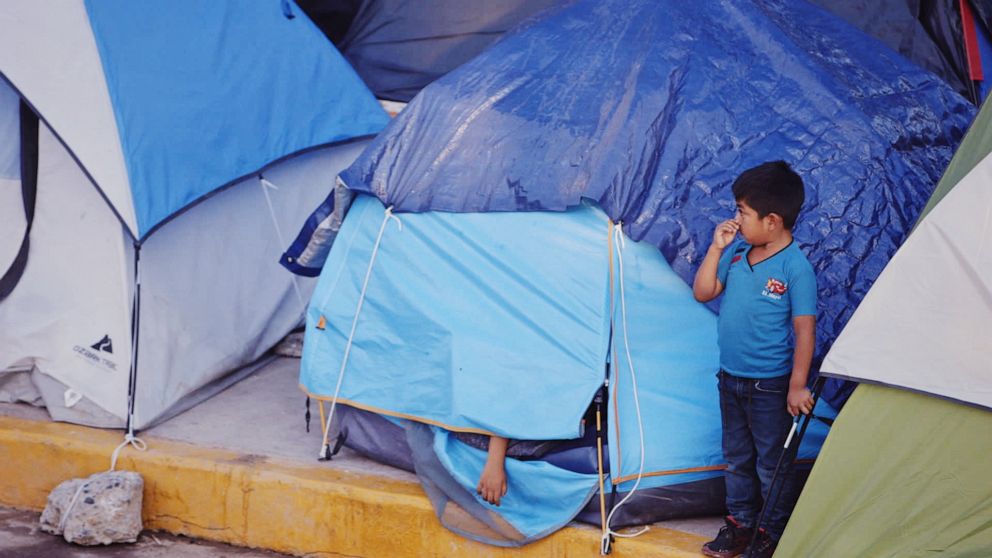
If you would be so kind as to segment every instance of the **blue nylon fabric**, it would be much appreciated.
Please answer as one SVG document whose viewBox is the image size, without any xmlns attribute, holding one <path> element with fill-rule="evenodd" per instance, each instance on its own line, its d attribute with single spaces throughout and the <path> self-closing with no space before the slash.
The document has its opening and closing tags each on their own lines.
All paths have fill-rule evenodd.
<svg viewBox="0 0 992 558">
<path fill-rule="evenodd" d="M 177 0 L 169 3 L 116 0 L 87 1 L 86 6 L 114 109 L 133 195 L 138 227 L 136 234 L 140 239 L 164 220 L 207 194 L 278 159 L 310 147 L 379 132 L 389 118 L 345 60 L 306 17 L 286 18 L 279 1 L 255 2 Z"/>
<path fill-rule="evenodd" d="M 680 0 L 581 0 L 501 40 L 478 57 L 425 88 L 340 178 L 352 189 L 375 195 L 400 212 L 564 211 L 584 198 L 595 200 L 613 220 L 622 220 L 630 237 L 657 246 L 678 275 L 689 284 L 706 251 L 715 224 L 734 215 L 731 181 L 742 171 L 767 160 L 785 159 L 804 177 L 808 199 L 794 235 L 816 270 L 820 287 L 816 356 L 822 356 L 910 229 L 975 113 L 975 108 L 935 77 L 841 20 L 807 3 L 782 0 L 729 0 L 725 2 L 684 2 Z"/>
<path fill-rule="evenodd" d="M 21 159 L 20 150 L 20 99 L 16 92 L 10 87 L 4 79 L 0 76 L 0 179 L 15 180 L 20 180 L 20 163 Z"/>
<path fill-rule="evenodd" d="M 460 215 L 437 213 L 401 215 L 402 227 L 388 221 L 375 262 L 343 380 L 340 397 L 375 409 L 461 429 L 480 429 L 519 439 L 558 439 L 578 437 L 583 413 L 603 379 L 608 330 L 608 222 L 602 212 L 587 208 L 556 214 L 519 213 Z M 327 397 L 333 396 L 367 267 L 384 214 L 383 204 L 368 195 L 356 198 L 328 258 L 309 305 L 300 383 L 311 393 Z M 326 329 L 316 328 L 323 316 Z"/>
<path fill-rule="evenodd" d="M 505 465 L 508 489 L 499 506 L 490 505 L 474 493 L 487 457 L 487 453 L 459 442 L 445 430 L 435 429 L 435 453 L 445 468 L 465 491 L 473 495 L 480 505 L 498 514 L 529 539 L 545 536 L 567 524 L 583 508 L 598 486 L 598 475 L 572 472 L 541 461 L 523 461 L 506 458 Z"/>
<path fill-rule="evenodd" d="M 975 24 L 983 74 L 984 78 L 978 86 L 980 97 L 983 100 L 987 98 L 992 91 L 992 37 L 976 19 Z"/>
<path fill-rule="evenodd" d="M 816 458 L 830 430 L 830 426 L 820 420 L 814 418 L 808 425 L 798 450 L 797 459 L 802 460 L 811 460 Z M 821 397 L 814 408 L 813 412 L 813 416 L 831 420 L 836 419 L 838 413 L 836 409 L 829 404 L 826 400 Z M 796 431 L 797 436 L 805 419 L 801 418 Z"/>
<path fill-rule="evenodd" d="M 477 55 L 506 32 L 535 14 L 563 3 L 568 0 L 431 0 L 427 10 L 424 3 L 405 0 L 370 0 L 354 3 L 357 11 L 345 34 L 336 44 L 379 98 L 408 102 L 426 85 Z"/>
<path fill-rule="evenodd" d="M 289 271 L 297 275 L 308 277 L 316 277 L 320 275 L 321 267 L 317 266 L 311 266 L 300 263 L 300 258 L 320 223 L 326 219 L 335 211 L 335 194 L 333 190 L 322 203 L 308 217 L 300 231 L 289 248 L 280 257 L 279 263 Z M 326 260 L 325 256 L 325 260 L 320 262 L 321 266 Z"/>
</svg>

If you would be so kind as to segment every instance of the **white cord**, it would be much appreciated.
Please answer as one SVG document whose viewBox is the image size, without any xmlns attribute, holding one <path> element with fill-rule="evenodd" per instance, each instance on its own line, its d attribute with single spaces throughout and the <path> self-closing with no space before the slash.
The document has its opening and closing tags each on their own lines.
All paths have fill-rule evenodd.
<svg viewBox="0 0 992 558">
<path fill-rule="evenodd" d="M 319 455 L 322 459 L 331 457 L 324 454 L 326 446 L 328 448 L 330 427 L 343 379 L 344 374 L 349 357 L 359 317 L 365 298 L 372 271 L 386 226 L 390 219 L 395 220 L 400 231 L 402 230 L 402 221 L 392 213 L 392 205 L 385 210 L 384 215 L 371 255 L 363 283 L 345 350 L 343 356 L 335 389 L 323 434 L 323 439 Z"/>
<path fill-rule="evenodd" d="M 618 262 L 619 278 L 619 287 L 621 307 L 621 318 L 624 346 L 631 379 L 638 427 L 640 450 L 640 461 L 638 473 L 633 487 L 610 512 L 606 521 L 606 531 L 602 534 L 601 545 L 601 554 L 605 555 L 609 549 L 611 535 L 620 538 L 630 538 L 638 536 L 649 530 L 649 527 L 644 527 L 636 532 L 624 534 L 613 531 L 610 526 L 613 516 L 635 493 L 643 476 L 645 459 L 645 452 L 644 431 L 639 400 L 636 374 L 629 347 L 624 285 L 624 277 L 622 253 L 624 246 L 624 240 L 621 221 L 615 225 L 614 238 Z"/>
<path fill-rule="evenodd" d="M 116 447 L 111 456 L 111 464 L 108 472 L 115 471 L 117 459 L 121 450 L 129 444 L 139 451 L 144 451 L 148 448 L 144 441 L 134 436 L 134 411 L 136 394 L 133 389 L 129 389 L 127 417 L 127 430 L 123 442 Z M 137 359 L 137 345 L 139 321 L 135 319 L 132 324 L 131 370 L 134 374 L 132 381 L 136 381 Z M 135 275 L 135 288 L 133 305 L 137 306 L 141 283 L 141 266 L 136 264 Z M 136 259 L 140 254 L 140 249 L 136 253 Z M 70 510 L 74 503 L 70 505 Z"/>
<path fill-rule="evenodd" d="M 62 511 L 59 523 L 59 532 L 64 533 L 66 524 L 70 513 L 77 501 L 79 496 L 84 488 L 88 485 L 88 481 L 84 481 L 79 484 L 76 490 L 66 509 Z"/>
<path fill-rule="evenodd" d="M 270 216 L 276 233 L 280 248 L 285 248 L 287 245 L 276 217 L 273 204 L 270 196 L 269 189 L 278 190 L 279 188 L 261 175 L 259 175 L 259 181 L 267 203 Z M 301 307 L 301 311 L 305 316 L 306 308 L 306 304 L 295 273 L 290 274 L 295 292 Z"/>
<path fill-rule="evenodd" d="M 111 465 L 107 472 L 115 471 L 116 463 L 120 452 L 123 448 L 129 445 L 133 446 L 137 451 L 146 451 L 148 445 L 142 440 L 134 436 L 132 431 L 128 431 L 125 435 L 124 441 L 116 447 L 111 457 Z"/>
</svg>

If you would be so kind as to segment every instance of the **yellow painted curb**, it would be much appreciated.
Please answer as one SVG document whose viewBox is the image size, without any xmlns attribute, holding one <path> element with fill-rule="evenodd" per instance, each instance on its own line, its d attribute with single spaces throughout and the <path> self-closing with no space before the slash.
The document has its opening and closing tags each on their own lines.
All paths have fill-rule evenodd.
<svg viewBox="0 0 992 558">
<path fill-rule="evenodd" d="M 303 556 L 419 557 L 598 556 L 599 530 L 591 526 L 570 526 L 545 539 L 522 548 L 508 549 L 493 547 L 458 537 L 441 526 L 418 483 L 338 470 L 333 467 L 232 452 L 161 439 L 146 439 L 150 448 L 144 453 L 125 448 L 118 460 L 118 469 L 138 471 L 145 479 L 143 514 L 145 528 Z M 44 508 L 48 492 L 65 479 L 84 477 L 109 468 L 110 455 L 122 438 L 120 432 L 0 416 L 0 505 L 39 510 Z M 704 538 L 678 531 L 655 528 L 638 538 L 617 540 L 612 557 L 696 557 Z"/>
</svg>

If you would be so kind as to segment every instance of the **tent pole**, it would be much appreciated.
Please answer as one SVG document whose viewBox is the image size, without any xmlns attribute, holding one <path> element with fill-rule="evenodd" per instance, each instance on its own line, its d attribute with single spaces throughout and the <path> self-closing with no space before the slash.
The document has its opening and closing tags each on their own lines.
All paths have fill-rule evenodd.
<svg viewBox="0 0 992 558">
<path fill-rule="evenodd" d="M 606 380 L 600 390 L 598 390 L 594 400 L 596 408 L 597 453 L 598 469 L 599 495 L 600 504 L 602 537 L 605 542 L 609 536 L 611 543 L 613 538 L 608 535 L 606 504 L 604 489 L 605 487 L 604 476 L 603 441 L 602 414 L 602 406 L 604 398 L 604 393 L 608 388 L 609 381 Z M 604 543 L 601 554 L 609 554 L 611 549 L 609 543 Z"/>
<path fill-rule="evenodd" d="M 753 528 L 752 538 L 744 555 L 749 555 L 752 551 L 758 536 L 760 528 L 767 511 L 773 509 L 781 495 L 781 491 L 776 495 L 775 490 L 776 482 L 786 455 L 790 453 L 790 448 L 799 420 L 804 421 L 795 440 L 795 448 L 799 447 L 809 424 L 815 417 L 813 410 L 818 402 L 825 378 L 818 375 L 814 384 L 812 392 L 813 404 L 809 414 L 803 415 L 801 419 L 797 417 L 785 441 L 770 483 L 766 500 L 763 504 L 757 520 Z"/>
<path fill-rule="evenodd" d="M 118 457 L 121 451 L 129 445 L 140 451 L 145 451 L 147 447 L 146 443 L 135 435 L 134 413 L 136 402 L 137 382 L 138 353 L 140 334 L 140 292 L 141 288 L 140 265 L 141 242 L 134 241 L 134 289 L 132 305 L 131 342 L 131 358 L 129 374 L 127 413 L 125 426 L 126 430 L 123 442 L 116 447 L 111 456 L 110 472 L 115 470 Z"/>
<path fill-rule="evenodd" d="M 136 394 L 140 314 L 140 292 L 141 288 L 140 267 L 140 258 L 141 244 L 135 241 L 134 246 L 134 290 L 132 306 L 132 329 L 131 334 L 132 356 L 129 376 L 128 397 L 128 405 L 126 421 L 126 432 L 133 437 L 134 429 L 133 419 Z"/>
<path fill-rule="evenodd" d="M 599 493 L 601 517 L 601 534 L 600 555 L 608 555 L 611 551 L 613 538 L 608 523 L 609 517 L 607 513 L 604 480 L 602 410 L 604 401 L 609 401 L 609 391 L 610 363 L 609 352 L 613 350 L 614 288 L 614 245 L 612 241 L 614 226 L 613 220 L 610 218 L 607 237 L 609 286 L 610 343 L 604 370 L 604 383 L 595 396 L 596 412 L 598 472 L 599 480 Z M 617 488 L 614 484 L 613 488 L 614 494 Z M 613 500 L 609 505 L 612 511 Z"/>
</svg>

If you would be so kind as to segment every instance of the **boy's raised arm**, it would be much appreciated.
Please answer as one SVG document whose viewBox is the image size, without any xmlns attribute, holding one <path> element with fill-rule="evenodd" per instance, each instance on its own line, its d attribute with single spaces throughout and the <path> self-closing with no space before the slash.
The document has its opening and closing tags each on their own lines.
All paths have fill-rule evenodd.
<svg viewBox="0 0 992 558">
<path fill-rule="evenodd" d="M 717 225 L 714 231 L 713 240 L 700 267 L 697 271 L 693 285 L 693 294 L 695 299 L 700 302 L 708 302 L 721 294 L 723 287 L 717 277 L 717 270 L 723 250 L 732 242 L 740 227 L 736 220 L 727 220 Z"/>
</svg>

